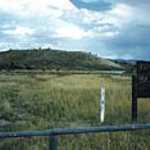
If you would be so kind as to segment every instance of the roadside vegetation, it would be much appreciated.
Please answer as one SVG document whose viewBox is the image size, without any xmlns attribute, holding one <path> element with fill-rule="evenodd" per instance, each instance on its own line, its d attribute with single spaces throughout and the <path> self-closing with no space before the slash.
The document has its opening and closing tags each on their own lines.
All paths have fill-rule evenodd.
<svg viewBox="0 0 150 150">
<path fill-rule="evenodd" d="M 6 131 L 33 130 L 37 129 L 40 130 L 49 128 L 66 127 L 76 127 L 99 126 L 101 125 L 99 119 L 99 109 L 100 87 L 103 82 L 106 89 L 106 115 L 104 124 L 118 124 L 131 123 L 131 77 L 118 75 L 92 74 L 40 74 L 36 73 L 22 74 L 4 72 L 0 74 L 0 131 Z M 61 136 L 59 139 L 59 146 L 60 150 L 121 150 L 150 150 L 150 130 L 140 132 L 131 132 L 107 133 L 99 134 L 79 135 Z M 45 138 L 33 138 L 29 139 L 0 140 L 0 149 L 5 150 L 47 150 L 49 139 Z M 150 120 L 150 116 L 149 112 L 150 104 L 148 100 L 139 100 L 139 115 L 138 122 L 147 122 Z"/>
</svg>

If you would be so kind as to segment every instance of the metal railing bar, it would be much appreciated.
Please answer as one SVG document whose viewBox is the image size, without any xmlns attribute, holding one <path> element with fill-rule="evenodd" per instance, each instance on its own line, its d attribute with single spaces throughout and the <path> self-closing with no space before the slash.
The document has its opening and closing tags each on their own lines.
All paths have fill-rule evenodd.
<svg viewBox="0 0 150 150">
<path fill-rule="evenodd" d="M 130 131 L 146 129 L 150 129 L 150 123 L 143 124 L 139 124 L 135 123 L 137 124 L 133 124 L 117 125 L 105 125 L 97 127 L 88 127 L 70 128 L 57 128 L 45 130 L 39 130 L 27 131 L 9 132 L 0 132 L 0 139 L 11 138 L 19 138 L 23 137 L 26 138 L 30 137 L 51 136 L 63 135 L 76 134 L 83 134 L 92 133 L 109 132 L 113 132 Z"/>
</svg>

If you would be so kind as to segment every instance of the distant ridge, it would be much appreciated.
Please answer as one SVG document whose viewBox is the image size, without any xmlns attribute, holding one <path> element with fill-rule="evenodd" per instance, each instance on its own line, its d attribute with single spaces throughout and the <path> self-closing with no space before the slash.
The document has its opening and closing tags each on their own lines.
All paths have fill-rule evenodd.
<svg viewBox="0 0 150 150">
<path fill-rule="evenodd" d="M 38 48 L 40 49 L 16 50 L 11 50 L 3 52 L 0 52 L 0 69 L 12 70 L 19 69 L 38 69 L 47 70 L 45 69 L 54 70 L 85 70 L 89 71 L 96 70 L 126 70 L 125 66 L 123 64 L 113 60 L 101 58 L 94 55 L 90 53 L 75 51 L 72 52 L 63 50 L 56 50 L 48 48 L 49 49 L 44 49 Z"/>
</svg>

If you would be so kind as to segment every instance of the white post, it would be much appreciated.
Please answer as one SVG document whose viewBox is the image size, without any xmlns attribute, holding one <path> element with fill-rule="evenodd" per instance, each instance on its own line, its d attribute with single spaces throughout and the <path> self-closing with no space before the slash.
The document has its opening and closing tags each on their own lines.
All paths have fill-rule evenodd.
<svg viewBox="0 0 150 150">
<path fill-rule="evenodd" d="M 104 122 L 105 112 L 105 88 L 103 84 L 102 83 L 100 90 L 100 120 L 102 124 Z"/>
</svg>

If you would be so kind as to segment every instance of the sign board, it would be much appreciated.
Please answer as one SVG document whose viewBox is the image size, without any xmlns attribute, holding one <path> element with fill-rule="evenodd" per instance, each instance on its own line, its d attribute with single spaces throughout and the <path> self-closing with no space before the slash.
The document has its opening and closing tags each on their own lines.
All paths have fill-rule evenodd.
<svg viewBox="0 0 150 150">
<path fill-rule="evenodd" d="M 137 106 L 138 106 L 137 103 L 137 99 L 140 98 L 146 98 L 150 97 L 150 62 L 140 61 L 138 61 L 136 67 L 136 73 L 137 74 L 133 75 L 132 80 L 132 120 L 135 121 L 137 120 L 137 109 L 138 111 Z"/>
<path fill-rule="evenodd" d="M 141 61 L 137 62 L 137 97 L 145 98 L 150 97 L 150 62 L 139 62 Z"/>
</svg>

